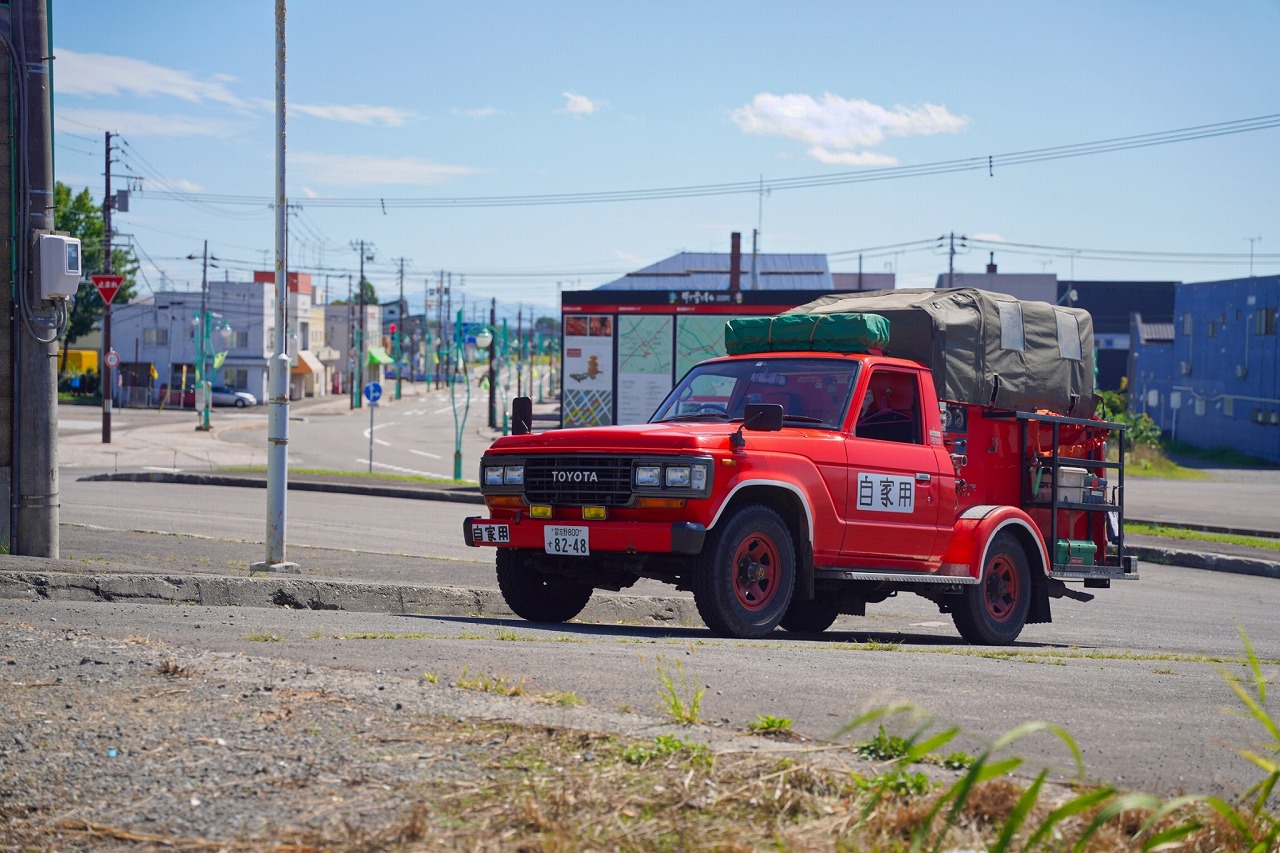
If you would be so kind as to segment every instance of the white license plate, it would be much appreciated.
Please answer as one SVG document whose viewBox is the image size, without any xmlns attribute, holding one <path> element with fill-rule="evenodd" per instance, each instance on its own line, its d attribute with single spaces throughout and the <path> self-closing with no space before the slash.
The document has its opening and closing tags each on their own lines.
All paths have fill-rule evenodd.
<svg viewBox="0 0 1280 853">
<path fill-rule="evenodd" d="M 506 523 L 473 523 L 471 529 L 474 543 L 478 544 L 497 543 L 506 544 L 510 542 L 509 527 Z"/>
<path fill-rule="evenodd" d="M 544 529 L 545 552 L 549 554 L 581 556 L 589 555 L 589 541 L 588 528 L 584 526 L 562 526 L 548 525 Z"/>
</svg>

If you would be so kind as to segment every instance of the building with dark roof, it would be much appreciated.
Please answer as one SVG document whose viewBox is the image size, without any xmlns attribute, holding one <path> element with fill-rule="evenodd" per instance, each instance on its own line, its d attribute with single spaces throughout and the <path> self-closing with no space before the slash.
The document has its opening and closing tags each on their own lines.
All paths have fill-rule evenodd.
<svg viewBox="0 0 1280 853">
<path fill-rule="evenodd" d="M 732 255 L 728 253 L 699 253 L 683 252 L 599 286 L 599 290 L 698 291 L 724 291 L 730 289 Z M 744 253 L 741 257 L 739 289 L 744 290 L 833 290 L 832 278 L 825 254 L 762 254 L 753 256 Z"/>
</svg>

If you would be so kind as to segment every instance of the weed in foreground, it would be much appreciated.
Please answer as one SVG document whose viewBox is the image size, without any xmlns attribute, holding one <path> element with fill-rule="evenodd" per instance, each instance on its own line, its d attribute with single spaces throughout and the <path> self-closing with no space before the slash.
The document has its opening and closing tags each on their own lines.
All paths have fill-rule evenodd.
<svg viewBox="0 0 1280 853">
<path fill-rule="evenodd" d="M 691 678 L 685 671 L 679 659 L 667 659 L 657 656 L 657 670 L 660 687 L 661 708 L 672 721 L 686 725 L 696 724 L 700 720 L 701 702 L 706 689 L 698 687 L 696 678 Z"/>
<path fill-rule="evenodd" d="M 790 732 L 793 720 L 789 718 L 770 715 L 758 715 L 756 719 L 748 724 L 748 731 L 754 734 L 774 735 Z"/>
</svg>

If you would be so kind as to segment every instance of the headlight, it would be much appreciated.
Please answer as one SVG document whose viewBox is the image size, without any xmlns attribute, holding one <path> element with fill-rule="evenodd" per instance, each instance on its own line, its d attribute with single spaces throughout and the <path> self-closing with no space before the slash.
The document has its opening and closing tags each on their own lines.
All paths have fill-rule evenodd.
<svg viewBox="0 0 1280 853">
<path fill-rule="evenodd" d="M 524 465 L 491 465 L 485 464 L 483 468 L 484 485 L 496 487 L 507 486 L 522 486 L 524 482 Z"/>
<path fill-rule="evenodd" d="M 692 467 L 690 483 L 690 488 L 697 492 L 705 491 L 707 483 L 707 466 L 703 465 L 696 465 Z"/>
<path fill-rule="evenodd" d="M 690 466 L 668 466 L 665 471 L 665 483 L 668 488 L 688 488 L 690 484 Z"/>
<path fill-rule="evenodd" d="M 659 487 L 661 484 L 661 466 L 657 465 L 644 465 L 637 466 L 635 474 L 635 485 L 643 487 Z"/>
</svg>

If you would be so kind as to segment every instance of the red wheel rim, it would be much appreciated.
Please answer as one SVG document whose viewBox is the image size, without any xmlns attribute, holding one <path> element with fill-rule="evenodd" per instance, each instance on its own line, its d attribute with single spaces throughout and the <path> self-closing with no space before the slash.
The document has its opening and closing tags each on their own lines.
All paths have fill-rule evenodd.
<svg viewBox="0 0 1280 853">
<path fill-rule="evenodd" d="M 1016 608 L 1020 595 L 1019 578 L 1016 566 L 1007 555 L 999 554 L 992 559 L 988 566 L 985 584 L 985 602 L 987 611 L 991 618 L 998 622 L 1003 622 L 1009 619 Z"/>
<path fill-rule="evenodd" d="M 779 570 L 779 552 L 770 537 L 754 533 L 742 541 L 735 554 L 733 564 L 734 578 L 734 591 L 739 604 L 748 611 L 758 611 L 768 606 L 776 594 Z"/>
</svg>

